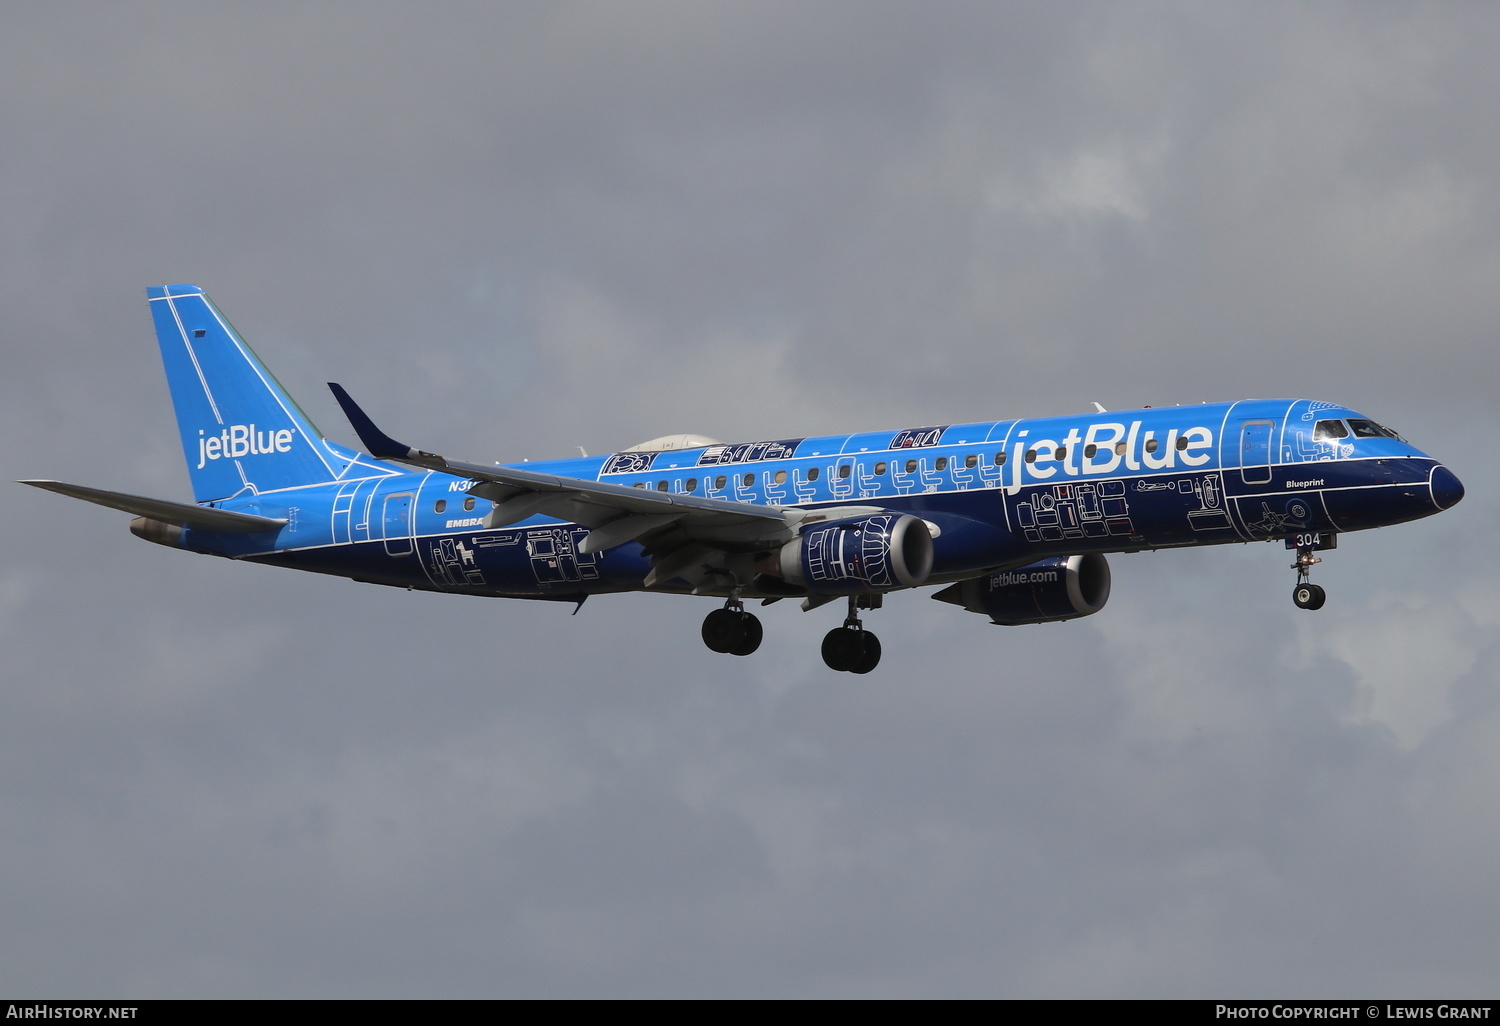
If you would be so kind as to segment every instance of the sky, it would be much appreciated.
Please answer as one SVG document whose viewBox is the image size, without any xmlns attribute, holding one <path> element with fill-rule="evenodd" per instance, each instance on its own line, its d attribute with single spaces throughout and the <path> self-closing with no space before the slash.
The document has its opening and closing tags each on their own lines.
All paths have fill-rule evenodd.
<svg viewBox="0 0 1500 1026">
<path fill-rule="evenodd" d="M 190 494 L 143 291 L 148 284 L 201 284 L 330 438 L 358 444 L 323 384 L 339 380 L 398 438 L 464 459 L 512 461 L 604 452 L 677 431 L 741 440 L 1255 397 L 1304 396 L 1352 405 L 1453 467 L 1469 495 L 1441 517 L 1345 537 L 1314 574 L 1330 598 L 1315 614 L 1293 607 L 1288 554 L 1272 544 L 1115 556 L 1109 607 L 1082 621 L 1010 629 L 911 591 L 867 616 L 885 657 L 868 677 L 827 671 L 817 646 L 842 611 L 769 607 L 761 651 L 741 660 L 702 647 L 704 599 L 630 594 L 571 606 L 420 594 L 168 551 L 129 536 L 126 515 L 11 484 L 0 495 L 0 991 L 16 997 L 1494 997 L 1500 965 L 1500 492 L 1492 475 L 1500 288 L 1500 8 L 1472 3 L 554 2 L 539 3 L 6 3 L 0 29 L 0 472 L 181 500 Z"/>
</svg>

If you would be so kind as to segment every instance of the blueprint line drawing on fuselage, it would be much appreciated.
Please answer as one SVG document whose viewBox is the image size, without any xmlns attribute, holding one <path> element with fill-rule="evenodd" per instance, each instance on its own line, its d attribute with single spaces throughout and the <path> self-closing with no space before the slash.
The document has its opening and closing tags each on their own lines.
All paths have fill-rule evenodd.
<svg viewBox="0 0 1500 1026">
<path fill-rule="evenodd" d="M 337 384 L 330 385 L 365 451 L 327 440 L 197 285 L 170 285 L 146 290 L 192 485 L 192 503 L 155 499 L 47 480 L 23 482 L 135 514 L 133 533 L 169 547 L 423 591 L 581 603 L 591 595 L 635 591 L 693 594 L 723 600 L 703 621 L 702 639 L 714 651 L 745 656 L 759 648 L 764 630 L 744 602 L 797 600 L 807 612 L 841 599 L 846 618 L 823 639 L 822 656 L 831 669 L 865 674 L 880 661 L 881 644 L 860 618 L 892 591 L 938 586 L 933 597 L 1007 625 L 1069 620 L 1099 611 L 1111 593 L 1107 554 L 1176 547 L 1280 540 L 1295 556 L 1297 606 L 1318 609 L 1327 597 L 1309 573 L 1342 534 L 1423 518 L 1454 506 L 1465 492 L 1453 472 L 1383 425 L 1350 408 L 1317 399 L 1268 399 L 955 424 L 730 443 L 695 435 L 671 435 L 602 456 L 509 464 L 461 462 L 395 441 Z"/>
</svg>

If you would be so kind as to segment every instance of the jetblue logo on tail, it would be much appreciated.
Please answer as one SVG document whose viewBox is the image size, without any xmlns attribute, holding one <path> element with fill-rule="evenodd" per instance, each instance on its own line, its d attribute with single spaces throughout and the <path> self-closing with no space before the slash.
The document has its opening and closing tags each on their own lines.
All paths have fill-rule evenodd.
<svg viewBox="0 0 1500 1026">
<path fill-rule="evenodd" d="M 227 426 L 217 435 L 208 436 L 200 429 L 198 443 L 198 461 L 196 469 L 203 469 L 209 461 L 225 458 L 238 458 L 250 455 L 290 452 L 292 448 L 293 431 L 287 429 L 258 431 L 254 423 L 247 425 L 239 424 Z"/>
</svg>

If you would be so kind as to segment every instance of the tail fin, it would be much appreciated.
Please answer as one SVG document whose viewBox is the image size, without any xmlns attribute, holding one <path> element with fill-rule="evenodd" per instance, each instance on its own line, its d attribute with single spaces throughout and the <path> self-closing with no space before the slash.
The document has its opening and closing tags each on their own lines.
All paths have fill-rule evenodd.
<svg viewBox="0 0 1500 1026">
<path fill-rule="evenodd" d="M 256 493 L 334 480 L 348 462 L 321 434 L 202 291 L 195 285 L 150 286 L 147 291 L 195 498 L 200 502 L 228 497 L 246 490 Z"/>
</svg>

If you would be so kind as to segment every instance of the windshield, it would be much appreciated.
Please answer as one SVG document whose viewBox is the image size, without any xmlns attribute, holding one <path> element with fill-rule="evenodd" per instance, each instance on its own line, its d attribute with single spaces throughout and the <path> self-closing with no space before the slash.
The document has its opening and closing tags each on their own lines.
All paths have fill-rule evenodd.
<svg viewBox="0 0 1500 1026">
<path fill-rule="evenodd" d="M 1383 437 L 1402 440 L 1400 435 L 1394 430 L 1367 419 L 1352 419 L 1348 422 L 1356 438 L 1372 438 Z"/>
</svg>

